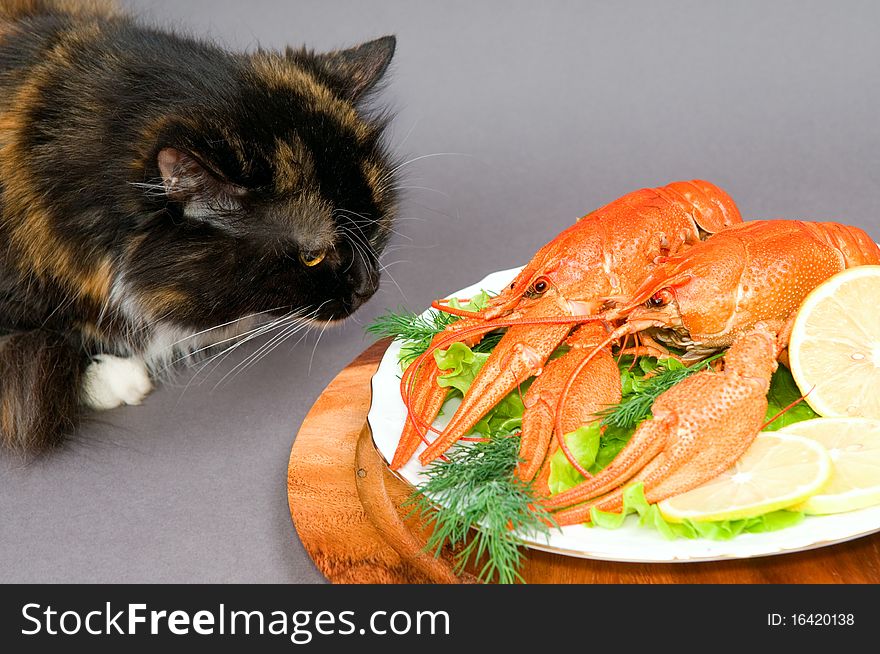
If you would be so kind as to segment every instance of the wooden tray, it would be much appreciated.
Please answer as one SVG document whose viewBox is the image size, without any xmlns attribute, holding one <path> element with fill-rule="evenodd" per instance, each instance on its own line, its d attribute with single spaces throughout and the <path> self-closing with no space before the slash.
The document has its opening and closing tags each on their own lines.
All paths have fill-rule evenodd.
<svg viewBox="0 0 880 654">
<path fill-rule="evenodd" d="M 288 469 L 288 496 L 291 515 L 301 541 L 319 569 L 333 583 L 454 583 L 474 581 L 466 572 L 462 579 L 453 572 L 448 556 L 438 559 L 423 551 L 426 535 L 420 525 L 405 521 L 399 506 L 412 489 L 392 474 L 375 448 L 366 420 L 371 398 L 371 379 L 389 342 L 381 341 L 368 348 L 329 384 L 307 415 L 293 445 Z M 841 544 L 798 553 L 718 562 L 653 564 L 608 562 L 574 558 L 529 549 L 523 575 L 528 583 L 880 583 L 880 533 Z"/>
</svg>

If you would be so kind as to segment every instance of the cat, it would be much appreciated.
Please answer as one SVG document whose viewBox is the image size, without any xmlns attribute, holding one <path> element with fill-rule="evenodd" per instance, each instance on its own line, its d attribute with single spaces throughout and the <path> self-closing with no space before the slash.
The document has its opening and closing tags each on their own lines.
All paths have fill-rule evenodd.
<svg viewBox="0 0 880 654">
<path fill-rule="evenodd" d="M 389 67 L 397 43 L 393 35 L 321 55 L 303 48 L 234 54 L 205 41 L 148 26 L 103 1 L 0 0 L 0 441 L 9 450 L 37 454 L 60 444 L 75 428 L 84 411 L 139 403 L 151 390 L 158 371 L 181 356 L 246 335 L 288 328 L 306 321 L 333 322 L 349 316 L 378 290 L 380 254 L 391 235 L 396 212 L 395 167 L 384 137 L 389 117 L 365 106 Z"/>
</svg>

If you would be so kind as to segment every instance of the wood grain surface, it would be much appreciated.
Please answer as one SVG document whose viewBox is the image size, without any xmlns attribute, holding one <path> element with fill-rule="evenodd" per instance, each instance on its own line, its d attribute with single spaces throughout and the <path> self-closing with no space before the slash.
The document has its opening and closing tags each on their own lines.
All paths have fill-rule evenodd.
<svg viewBox="0 0 880 654">
<path fill-rule="evenodd" d="M 439 559 L 422 551 L 426 536 L 421 525 L 405 520 L 400 505 L 412 489 L 391 473 L 374 447 L 366 421 L 371 395 L 371 379 L 388 344 L 382 340 L 366 350 L 331 382 L 306 416 L 291 450 L 288 474 L 288 496 L 291 515 L 301 541 L 319 569 L 333 583 L 454 583 L 474 581 L 471 575 L 455 576 L 447 554 Z M 797 553 L 717 562 L 658 564 L 620 563 L 581 559 L 530 550 L 523 575 L 528 583 L 880 583 L 880 533 L 841 544 Z"/>
</svg>

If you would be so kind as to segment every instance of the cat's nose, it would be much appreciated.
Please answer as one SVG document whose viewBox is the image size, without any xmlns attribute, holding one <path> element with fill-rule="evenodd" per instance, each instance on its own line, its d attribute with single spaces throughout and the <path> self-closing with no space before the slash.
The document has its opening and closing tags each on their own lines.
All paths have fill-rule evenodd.
<svg viewBox="0 0 880 654">
<path fill-rule="evenodd" d="M 351 302 L 353 310 L 358 308 L 374 295 L 378 287 L 378 276 L 368 275 L 363 275 L 357 281 L 351 291 Z"/>
<path fill-rule="evenodd" d="M 371 297 L 378 289 L 378 278 L 371 276 L 365 276 L 360 281 L 352 294 L 363 303 Z"/>
</svg>

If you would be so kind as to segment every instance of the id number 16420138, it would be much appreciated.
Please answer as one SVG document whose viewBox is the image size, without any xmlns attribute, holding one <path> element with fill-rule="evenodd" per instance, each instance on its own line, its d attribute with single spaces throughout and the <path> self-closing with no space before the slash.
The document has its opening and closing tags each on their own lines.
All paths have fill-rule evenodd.
<svg viewBox="0 0 880 654">
<path fill-rule="evenodd" d="M 786 615 L 778 613 L 767 613 L 767 622 L 768 626 L 853 626 L 855 622 L 854 613 L 794 613 Z"/>
</svg>

